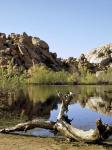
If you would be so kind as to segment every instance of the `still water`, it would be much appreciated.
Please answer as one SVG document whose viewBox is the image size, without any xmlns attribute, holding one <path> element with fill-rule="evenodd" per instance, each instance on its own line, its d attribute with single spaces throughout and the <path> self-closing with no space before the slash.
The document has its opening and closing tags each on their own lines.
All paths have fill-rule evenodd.
<svg viewBox="0 0 112 150">
<path fill-rule="evenodd" d="M 12 91 L 8 90 L 1 90 L 0 93 L 0 128 L 6 127 L 8 126 L 12 126 L 18 123 L 23 122 L 34 119 L 35 118 L 42 118 L 46 120 L 50 120 L 55 121 L 57 117 L 59 110 L 61 102 L 57 95 L 58 90 L 59 92 L 65 93 L 70 91 L 74 93 L 75 95 L 72 101 L 69 106 L 69 110 L 68 113 L 67 113 L 70 119 L 73 119 L 72 124 L 73 125 L 78 128 L 86 130 L 97 127 L 95 126 L 96 119 L 100 119 L 100 118 L 106 123 L 112 124 L 112 86 L 29 86 L 23 89 L 16 89 Z M 36 128 L 27 132 L 26 134 L 29 134 L 37 136 L 39 135 L 42 136 L 53 136 L 53 133 L 47 130 L 41 129 Z"/>
</svg>

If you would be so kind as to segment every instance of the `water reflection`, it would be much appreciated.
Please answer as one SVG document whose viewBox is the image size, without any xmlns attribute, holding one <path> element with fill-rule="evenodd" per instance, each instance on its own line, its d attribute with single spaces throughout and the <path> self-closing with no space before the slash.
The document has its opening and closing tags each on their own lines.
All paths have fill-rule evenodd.
<svg viewBox="0 0 112 150">
<path fill-rule="evenodd" d="M 60 105 L 60 101 L 58 97 L 57 96 L 57 91 L 61 91 L 62 93 L 66 93 L 67 91 L 71 91 L 76 94 L 75 95 L 75 96 L 69 107 L 70 110 L 68 114 L 70 118 L 74 118 L 75 121 L 72 123 L 77 126 L 81 126 L 82 129 L 83 127 L 89 123 L 88 127 L 94 127 L 95 125 L 95 119 L 100 117 L 104 118 L 104 120 L 110 123 L 111 123 L 112 110 L 112 86 L 39 86 L 30 86 L 25 89 L 20 89 L 13 91 L 1 91 L 0 94 L 0 127 L 4 126 L 11 125 L 28 120 L 30 120 L 34 118 L 42 118 L 46 119 L 55 120 L 59 110 Z"/>
<path fill-rule="evenodd" d="M 92 86 L 94 87 L 90 86 L 90 87 L 88 86 L 86 87 L 81 87 L 79 88 L 80 92 L 76 94 L 76 96 L 74 100 L 73 101 L 74 103 L 78 103 L 82 106 L 80 107 L 86 108 L 84 107 L 88 108 L 93 111 L 98 112 L 105 115 L 110 115 L 111 117 L 112 113 L 112 87 L 110 86 Z"/>
<path fill-rule="evenodd" d="M 49 119 L 50 115 L 50 111 L 54 109 L 57 109 L 57 104 L 59 100 L 55 95 L 51 95 L 47 98 L 44 100 L 38 99 L 38 96 L 34 101 L 34 99 L 30 94 L 28 91 L 24 90 L 20 89 L 22 90 L 20 90 L 13 92 L 9 91 L 5 92 L 3 96 L 2 96 L 0 100 L 1 104 L 0 111 L 0 116 L 2 120 L 2 117 L 6 117 L 6 118 L 10 116 L 11 119 L 11 117 L 13 118 L 17 117 L 24 118 L 26 120 L 30 120 L 37 117 L 39 118 L 40 117 L 47 119 Z"/>
</svg>

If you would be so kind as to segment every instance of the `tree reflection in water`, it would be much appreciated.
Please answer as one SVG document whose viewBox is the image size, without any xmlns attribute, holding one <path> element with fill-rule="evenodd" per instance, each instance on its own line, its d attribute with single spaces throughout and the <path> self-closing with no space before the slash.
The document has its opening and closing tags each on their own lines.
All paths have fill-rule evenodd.
<svg viewBox="0 0 112 150">
<path fill-rule="evenodd" d="M 20 89 L 13 91 L 1 91 L 0 94 L 0 122 L 1 126 L 5 124 L 5 125 L 10 124 L 9 122 L 16 124 L 17 122 L 21 122 L 32 119 L 37 118 L 49 119 L 52 110 L 57 110 L 58 108 L 58 103 L 60 102 L 56 92 L 59 91 L 63 92 L 70 91 L 71 91 L 76 94 L 71 104 L 77 103 L 81 105 L 81 107 L 85 107 L 90 109 L 90 110 L 98 112 L 102 114 L 111 116 L 112 114 L 112 88 L 111 86 L 107 88 L 108 87 L 98 86 L 72 86 L 50 87 L 40 87 L 32 86 L 25 89 Z"/>
<path fill-rule="evenodd" d="M 14 120 L 17 119 L 18 119 L 18 121 L 22 119 L 22 120 L 27 121 L 25 120 L 30 120 L 38 117 L 39 118 L 49 119 L 51 110 L 57 109 L 58 108 L 57 105 L 59 101 L 59 99 L 58 97 L 53 95 L 49 96 L 46 100 L 43 101 L 37 100 L 33 102 L 33 101 L 34 100 L 30 99 L 29 94 L 25 91 L 21 89 L 21 90 L 14 92 L 8 92 L 10 91 L 4 92 L 4 96 L 2 96 L 1 100 L 0 115 L 0 119 L 6 118 L 6 122 L 7 122 L 7 118 L 9 122 L 9 118 Z"/>
</svg>

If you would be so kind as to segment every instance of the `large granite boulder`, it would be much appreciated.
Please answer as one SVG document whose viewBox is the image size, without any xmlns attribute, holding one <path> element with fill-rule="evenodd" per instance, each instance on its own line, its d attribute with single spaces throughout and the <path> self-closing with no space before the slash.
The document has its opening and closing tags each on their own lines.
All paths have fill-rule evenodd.
<svg viewBox="0 0 112 150">
<path fill-rule="evenodd" d="M 86 54 L 85 56 L 90 63 L 94 63 L 99 64 L 103 66 L 106 66 L 110 64 L 112 60 L 112 44 L 109 44 L 98 48 L 96 48 Z"/>
</svg>

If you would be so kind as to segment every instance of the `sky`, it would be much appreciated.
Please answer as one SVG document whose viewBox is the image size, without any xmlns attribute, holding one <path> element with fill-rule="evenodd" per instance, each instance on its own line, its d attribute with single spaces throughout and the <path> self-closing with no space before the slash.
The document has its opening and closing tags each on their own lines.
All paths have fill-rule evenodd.
<svg viewBox="0 0 112 150">
<path fill-rule="evenodd" d="M 81 53 L 85 53 L 92 49 L 105 44 L 112 43 L 112 0 L 0 0 L 0 31 L 7 34 L 14 33 L 20 33 L 25 32 L 29 35 L 39 37 L 44 40 L 49 44 L 50 50 L 52 52 L 56 52 L 58 56 L 62 58 L 75 57 L 80 57 Z"/>
</svg>

